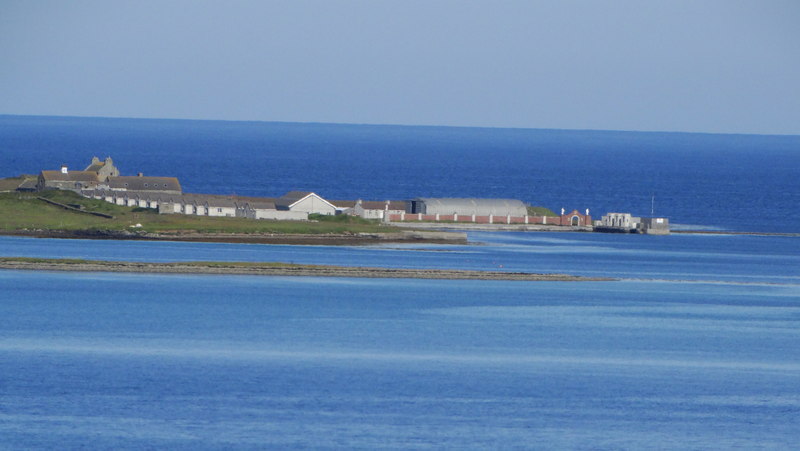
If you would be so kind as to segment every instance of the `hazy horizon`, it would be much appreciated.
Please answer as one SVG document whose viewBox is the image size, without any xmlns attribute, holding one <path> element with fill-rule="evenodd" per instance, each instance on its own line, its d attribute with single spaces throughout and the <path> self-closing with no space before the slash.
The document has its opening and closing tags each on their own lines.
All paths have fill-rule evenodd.
<svg viewBox="0 0 800 451">
<path fill-rule="evenodd" d="M 393 127 L 451 128 L 507 130 L 531 130 L 577 132 L 591 132 L 673 134 L 720 135 L 768 136 L 783 137 L 800 137 L 800 133 L 750 133 L 718 132 L 685 131 L 665 130 L 633 130 L 611 129 L 563 128 L 519 127 L 485 126 L 450 125 L 420 124 L 368 123 L 327 122 L 313 121 L 254 120 L 222 119 L 167 117 L 136 117 L 114 116 L 47 115 L 33 114 L 10 114 L 0 113 L 0 117 L 40 118 L 81 119 L 135 120 L 156 121 L 180 121 L 257 123 L 274 124 L 339 125 L 346 126 Z"/>
</svg>

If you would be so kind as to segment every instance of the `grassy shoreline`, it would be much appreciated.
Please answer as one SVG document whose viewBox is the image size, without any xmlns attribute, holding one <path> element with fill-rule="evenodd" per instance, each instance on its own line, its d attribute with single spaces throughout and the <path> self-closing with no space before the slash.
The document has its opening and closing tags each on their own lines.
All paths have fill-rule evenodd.
<svg viewBox="0 0 800 451">
<path fill-rule="evenodd" d="M 396 231 L 391 227 L 378 222 L 350 216 L 336 216 L 317 221 L 291 221 L 259 220 L 231 217 L 213 217 L 173 214 L 159 214 L 153 209 L 120 206 L 101 200 L 86 198 L 69 191 L 50 190 L 36 193 L 9 192 L 0 194 L 0 231 L 41 230 L 62 230 L 66 231 L 85 230 L 135 231 L 149 233 L 162 233 L 188 231 L 203 233 L 283 233 L 306 234 L 347 233 L 375 233 Z M 74 209 L 62 208 L 46 201 L 55 202 L 69 206 Z M 111 217 L 97 216 L 85 213 L 97 213 Z"/>
<path fill-rule="evenodd" d="M 147 262 L 108 261 L 77 259 L 60 259 L 17 257 L 0 257 L 0 269 L 13 270 L 44 271 L 109 272 L 167 274 L 197 274 L 322 277 L 431 279 L 460 280 L 548 281 L 611 281 L 616 279 L 587 277 L 564 274 L 543 274 L 514 272 L 426 269 L 406 269 L 297 264 L 280 262 L 222 262 L 206 261 L 161 263 Z"/>
<path fill-rule="evenodd" d="M 49 190 L 36 193 L 9 192 L 0 194 L 0 235 L 8 235 L 47 238 L 102 239 L 218 242 L 276 244 L 361 245 L 391 242 L 466 243 L 466 234 L 419 232 L 410 232 L 372 220 L 343 215 L 318 217 L 308 221 L 257 220 L 237 217 L 213 217 L 173 214 L 159 214 L 153 209 L 120 206 L 100 200 L 86 198 L 69 191 Z"/>
</svg>

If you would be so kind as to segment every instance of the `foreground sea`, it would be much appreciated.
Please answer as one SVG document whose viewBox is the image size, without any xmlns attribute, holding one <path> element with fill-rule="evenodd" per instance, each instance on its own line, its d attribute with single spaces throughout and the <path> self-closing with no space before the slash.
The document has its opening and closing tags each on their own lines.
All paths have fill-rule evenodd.
<svg viewBox="0 0 800 451">
<path fill-rule="evenodd" d="M 201 243 L 64 240 L 0 237 L 0 256 L 61 257 L 140 261 L 223 260 L 564 273 L 618 278 L 607 282 L 535 282 L 216 276 L 0 271 L 0 448 L 13 449 L 497 448 L 572 449 L 689 448 L 792 449 L 800 440 L 800 237 L 775 235 L 677 234 L 661 237 L 575 233 L 470 232 L 468 245 L 290 246 Z M 331 198 L 402 199 L 417 196 L 497 196 L 518 198 L 552 208 L 591 208 L 594 214 L 612 210 L 648 215 L 655 194 L 657 211 L 682 227 L 714 231 L 798 233 L 799 137 L 470 129 L 20 117 L 0 117 L 0 176 L 35 172 L 65 163 L 78 168 L 90 157 L 111 155 L 124 172 L 179 176 L 186 191 L 273 196 L 294 188 L 309 189 Z"/>
</svg>

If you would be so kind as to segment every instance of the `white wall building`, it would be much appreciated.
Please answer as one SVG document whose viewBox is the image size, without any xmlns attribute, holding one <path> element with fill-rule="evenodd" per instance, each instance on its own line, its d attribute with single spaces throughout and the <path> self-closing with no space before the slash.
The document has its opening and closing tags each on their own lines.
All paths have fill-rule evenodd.
<svg viewBox="0 0 800 451">
<path fill-rule="evenodd" d="M 291 191 L 275 201 L 277 210 L 297 212 L 303 212 L 307 214 L 336 215 L 337 207 L 313 192 Z"/>
</svg>

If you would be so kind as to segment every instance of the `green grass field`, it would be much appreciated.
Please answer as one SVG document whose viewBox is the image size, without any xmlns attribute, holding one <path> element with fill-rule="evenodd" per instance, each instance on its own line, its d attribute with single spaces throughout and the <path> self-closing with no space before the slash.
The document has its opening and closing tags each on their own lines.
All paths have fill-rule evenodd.
<svg viewBox="0 0 800 451">
<path fill-rule="evenodd" d="M 99 200 L 85 198 L 69 191 L 50 190 L 38 193 L 22 193 L 16 192 L 0 193 L 0 230 L 10 231 L 21 230 L 132 230 L 131 225 L 142 224 L 141 228 L 134 229 L 149 232 L 195 231 L 202 233 L 236 233 L 315 234 L 364 232 L 369 233 L 395 231 L 391 227 L 356 217 L 315 217 L 316 221 L 287 221 L 255 220 L 244 218 L 191 216 L 178 214 L 160 215 L 155 210 L 120 206 Z M 83 210 L 113 215 L 113 220 L 64 209 L 39 200 L 37 195 L 66 205 L 79 205 Z"/>
<path fill-rule="evenodd" d="M 551 210 L 547 208 L 543 207 L 528 206 L 527 211 L 528 215 L 533 216 L 547 216 L 554 217 L 558 215 Z"/>
<path fill-rule="evenodd" d="M 5 178 L 0 179 L 0 192 L 14 191 L 24 182 L 28 180 L 35 180 L 37 176 L 31 175 L 19 175 L 21 176 Z"/>
</svg>

